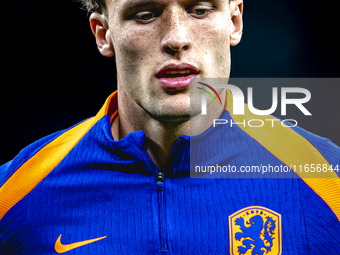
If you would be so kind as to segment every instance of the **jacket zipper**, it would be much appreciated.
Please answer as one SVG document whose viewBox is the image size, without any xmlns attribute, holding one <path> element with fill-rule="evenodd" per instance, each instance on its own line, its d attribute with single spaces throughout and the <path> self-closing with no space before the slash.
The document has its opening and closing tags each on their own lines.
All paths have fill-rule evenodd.
<svg viewBox="0 0 340 255">
<path fill-rule="evenodd" d="M 165 211 L 164 195 L 163 190 L 164 192 L 164 173 L 160 170 L 157 176 L 157 190 L 158 206 L 158 210 L 159 230 L 161 246 L 161 251 L 168 251 L 168 244 L 167 235 Z"/>
<path fill-rule="evenodd" d="M 157 177 L 157 184 L 156 188 L 157 192 L 158 212 L 159 232 L 161 247 L 161 254 L 164 255 L 170 254 L 170 252 L 168 242 L 167 232 L 166 215 L 165 207 L 164 192 L 164 176 L 165 168 L 163 171 L 159 171 L 157 175 L 157 171 L 157 166 L 156 169 L 154 167 L 153 170 L 156 170 L 155 173 Z M 143 148 L 144 152 L 152 166 L 153 163 L 154 164 L 147 151 L 144 146 Z M 179 139 L 176 144 L 175 147 L 182 141 L 182 139 Z M 169 161 L 174 155 L 174 150 L 171 155 Z"/>
</svg>

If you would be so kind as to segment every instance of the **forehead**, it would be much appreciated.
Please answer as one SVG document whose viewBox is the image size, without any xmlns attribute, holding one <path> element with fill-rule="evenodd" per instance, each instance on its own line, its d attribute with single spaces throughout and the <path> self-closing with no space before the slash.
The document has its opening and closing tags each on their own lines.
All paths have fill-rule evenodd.
<svg viewBox="0 0 340 255">
<path fill-rule="evenodd" d="M 228 0 L 107 0 L 106 3 L 107 1 L 108 12 L 112 14 L 115 12 L 119 13 L 132 8 L 146 7 L 150 6 L 151 7 L 155 6 L 160 8 L 172 4 L 178 4 L 184 7 L 197 3 L 202 3 L 206 2 L 211 3 L 215 6 L 222 6 L 224 5 L 229 6 L 228 4 Z"/>
</svg>

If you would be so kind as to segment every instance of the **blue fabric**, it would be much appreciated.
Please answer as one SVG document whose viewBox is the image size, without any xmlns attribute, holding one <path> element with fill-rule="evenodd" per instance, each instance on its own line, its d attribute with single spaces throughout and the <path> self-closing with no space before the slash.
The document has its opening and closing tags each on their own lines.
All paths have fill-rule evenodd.
<svg viewBox="0 0 340 255">
<path fill-rule="evenodd" d="M 67 129 L 59 131 L 42 138 L 38 140 L 26 147 L 22 150 L 20 152 L 14 159 L 8 162 L 1 166 L 0 167 L 0 187 L 5 183 L 8 178 L 23 164 L 29 159 L 36 154 L 39 150 L 52 141 L 65 132 L 71 129 L 85 120 L 84 120 Z"/>
<path fill-rule="evenodd" d="M 14 160 L 8 162 L 0 167 L 0 186 L 2 186 L 7 179 L 25 162 L 44 146 L 61 134 L 64 131 L 60 131 L 45 137 L 33 143 L 22 150 Z"/>
<path fill-rule="evenodd" d="M 297 127 L 292 128 L 299 134 L 307 139 L 325 158 L 330 164 L 332 164 L 334 169 L 339 169 L 335 171 L 334 171 L 340 178 L 340 164 L 339 166 L 340 158 L 340 147 L 339 147 L 333 143 L 329 139 L 318 136 L 301 128 L 297 126 Z"/>
<path fill-rule="evenodd" d="M 61 243 L 67 244 L 100 237 L 108 236 L 104 239 L 72 250 L 65 254 L 230 254 L 228 216 L 243 208 L 255 205 L 265 207 L 282 214 L 282 254 L 340 254 L 340 223 L 327 204 L 299 178 L 190 178 L 190 163 L 201 163 L 243 165 L 271 164 L 278 165 L 283 164 L 260 144 L 236 126 L 232 129 L 225 126 L 207 130 L 204 134 L 191 138 L 182 135 L 178 140 L 164 172 L 164 182 L 156 184 L 159 170 L 149 157 L 144 146 L 145 134 L 141 131 L 131 133 L 118 142 L 112 139 L 109 116 L 103 116 L 47 177 L 42 180 L 29 194 L 8 211 L 0 223 L 0 254 L 57 254 L 53 246 L 61 233 Z M 324 155 L 339 164 L 337 147 L 331 148 L 328 142 L 318 142 L 318 138 L 312 136 L 308 138 L 313 140 Z M 54 137 L 26 149 L 33 152 L 28 155 L 18 156 L 26 160 Z M 190 159 L 190 150 L 193 146 L 205 152 Z M 216 143 L 222 135 L 228 144 Z M 231 118 L 226 110 L 221 118 Z M 6 173 L 4 179 L 8 178 L 10 174 Z"/>
</svg>

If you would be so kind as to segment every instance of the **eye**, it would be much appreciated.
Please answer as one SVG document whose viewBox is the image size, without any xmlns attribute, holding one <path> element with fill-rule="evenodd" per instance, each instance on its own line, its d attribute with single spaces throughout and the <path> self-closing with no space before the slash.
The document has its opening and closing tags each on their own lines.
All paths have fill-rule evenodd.
<svg viewBox="0 0 340 255">
<path fill-rule="evenodd" d="M 196 9 L 195 11 L 197 15 L 202 15 L 207 14 L 205 13 L 209 11 L 210 10 L 203 9 Z"/>
<path fill-rule="evenodd" d="M 196 6 L 192 8 L 189 11 L 189 13 L 196 18 L 204 18 L 208 16 L 213 10 L 213 7 L 205 6 Z"/>
<path fill-rule="evenodd" d="M 140 13 L 135 14 L 135 20 L 141 23 L 147 23 L 152 22 L 155 18 L 154 12 L 150 11 L 141 11 L 143 12 L 138 12 Z"/>
</svg>

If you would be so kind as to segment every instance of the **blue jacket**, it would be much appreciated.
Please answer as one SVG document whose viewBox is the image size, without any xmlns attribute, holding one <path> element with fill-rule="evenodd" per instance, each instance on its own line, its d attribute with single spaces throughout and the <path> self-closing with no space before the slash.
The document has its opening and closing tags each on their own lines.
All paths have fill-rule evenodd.
<svg viewBox="0 0 340 255">
<path fill-rule="evenodd" d="M 254 132 L 244 125 L 216 125 L 197 137 L 180 136 L 166 167 L 160 171 L 150 158 L 144 146 L 145 135 L 143 131 L 135 131 L 119 141 L 114 141 L 111 132 L 111 120 L 117 115 L 117 94 L 113 93 L 96 116 L 67 129 L 38 140 L 21 151 L 18 156 L 0 168 L 0 254 L 7 254 L 130 254 L 254 254 L 340 254 L 340 180 L 336 170 L 340 168 L 340 149 L 329 141 L 296 127 L 265 128 Z M 232 100 L 229 94 L 227 107 L 221 118 L 240 123 L 239 117 L 233 116 L 230 109 Z"/>
</svg>

